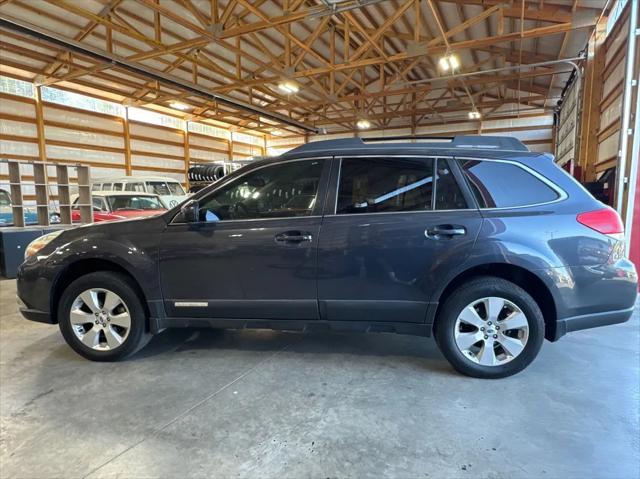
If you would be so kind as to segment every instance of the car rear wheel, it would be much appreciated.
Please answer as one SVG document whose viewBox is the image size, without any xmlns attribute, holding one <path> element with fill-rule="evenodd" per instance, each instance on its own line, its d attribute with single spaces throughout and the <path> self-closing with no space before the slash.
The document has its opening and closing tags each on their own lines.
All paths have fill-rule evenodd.
<svg viewBox="0 0 640 479">
<path fill-rule="evenodd" d="M 67 343 L 78 353 L 88 359 L 96 361 L 113 361 L 125 358 L 135 353 L 147 343 L 151 336 L 146 330 L 146 316 L 143 304 L 132 281 L 125 275 L 113 272 L 96 272 L 78 278 L 65 289 L 59 303 L 58 313 L 59 327 Z"/>
<path fill-rule="evenodd" d="M 539 352 L 544 336 L 544 320 L 539 307 L 533 298 L 522 288 L 504 279 L 492 277 L 483 277 L 474 279 L 462 285 L 446 300 L 436 321 L 435 334 L 437 342 L 442 352 L 456 370 L 470 376 L 482 378 L 500 378 L 512 375 L 522 370 L 530 364 Z"/>
</svg>

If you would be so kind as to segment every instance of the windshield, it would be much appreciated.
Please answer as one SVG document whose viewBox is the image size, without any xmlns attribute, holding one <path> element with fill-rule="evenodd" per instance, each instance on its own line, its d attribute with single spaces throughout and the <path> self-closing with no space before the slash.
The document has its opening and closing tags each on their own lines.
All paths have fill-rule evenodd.
<svg viewBox="0 0 640 479">
<path fill-rule="evenodd" d="M 160 202 L 157 197 L 137 195 L 125 196 L 119 196 L 115 195 L 113 196 L 108 196 L 107 200 L 112 211 L 133 209 L 146 210 L 153 210 L 166 209 Z"/>
<path fill-rule="evenodd" d="M 167 184 L 170 190 L 172 195 L 179 196 L 185 195 L 184 189 L 183 189 L 181 184 L 177 182 L 168 182 Z"/>
<path fill-rule="evenodd" d="M 1 190 L 0 191 L 0 206 L 11 206 L 11 202 L 10 197 L 7 191 Z"/>
<path fill-rule="evenodd" d="M 153 193 L 159 195 L 163 196 L 172 195 L 168 187 L 166 182 L 162 181 L 151 181 L 147 182 L 148 190 Z"/>
</svg>

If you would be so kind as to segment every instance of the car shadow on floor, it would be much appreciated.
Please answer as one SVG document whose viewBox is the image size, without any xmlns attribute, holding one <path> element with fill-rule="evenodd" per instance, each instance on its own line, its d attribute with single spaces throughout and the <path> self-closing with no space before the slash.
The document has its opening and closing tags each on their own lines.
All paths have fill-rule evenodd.
<svg viewBox="0 0 640 479">
<path fill-rule="evenodd" d="M 147 346 L 131 359 L 143 359 L 159 355 L 189 353 L 215 349 L 266 352 L 270 351 L 277 352 L 286 347 L 287 351 L 302 354 L 333 354 L 375 356 L 393 356 L 417 358 L 423 360 L 444 360 L 432 338 L 384 333 L 291 332 L 264 330 L 229 330 L 205 328 L 199 329 L 169 329 L 154 337 Z"/>
</svg>

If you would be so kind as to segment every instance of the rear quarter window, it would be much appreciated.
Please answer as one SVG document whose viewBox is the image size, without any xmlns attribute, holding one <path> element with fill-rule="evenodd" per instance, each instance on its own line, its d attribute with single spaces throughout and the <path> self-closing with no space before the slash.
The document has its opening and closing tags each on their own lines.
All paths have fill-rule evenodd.
<svg viewBox="0 0 640 479">
<path fill-rule="evenodd" d="M 504 208 L 534 205 L 553 201 L 559 198 L 558 193 L 553 189 L 528 171 L 514 164 L 499 161 L 479 160 L 461 160 L 461 166 L 480 208 Z"/>
</svg>

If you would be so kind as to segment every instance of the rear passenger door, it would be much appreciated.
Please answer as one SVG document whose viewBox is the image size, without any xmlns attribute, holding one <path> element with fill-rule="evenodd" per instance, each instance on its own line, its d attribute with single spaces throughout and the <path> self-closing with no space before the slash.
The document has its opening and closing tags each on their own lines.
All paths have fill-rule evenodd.
<svg viewBox="0 0 640 479">
<path fill-rule="evenodd" d="M 461 178 L 451 159 L 418 157 L 388 157 L 380 158 L 346 157 L 335 162 L 340 168 L 334 168 L 332 192 L 328 198 L 321 230 L 318 254 L 318 293 L 321 318 L 329 320 L 349 321 L 354 320 L 423 323 L 432 294 L 444 272 L 464 261 L 470 252 L 483 220 L 467 190 L 459 186 Z"/>
</svg>

